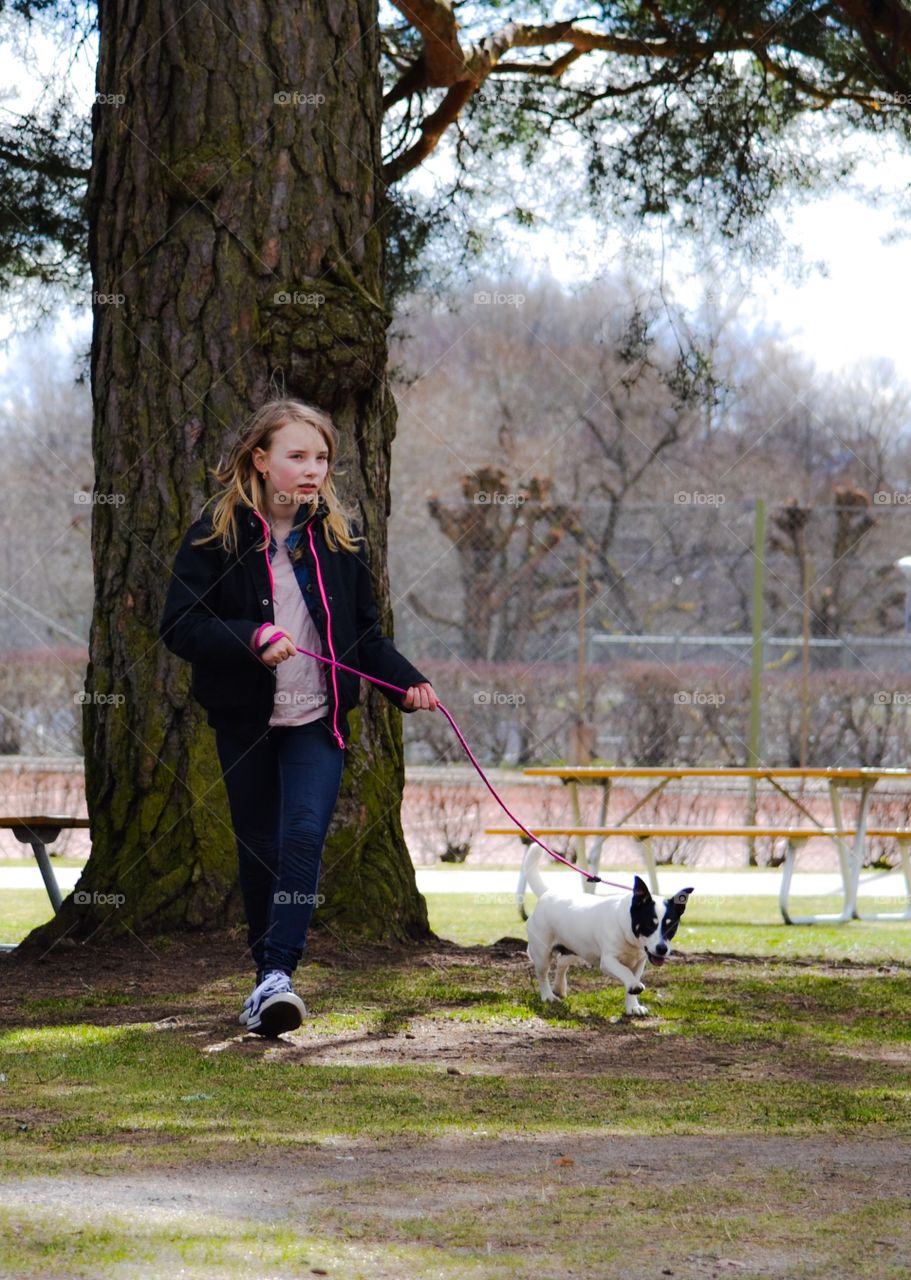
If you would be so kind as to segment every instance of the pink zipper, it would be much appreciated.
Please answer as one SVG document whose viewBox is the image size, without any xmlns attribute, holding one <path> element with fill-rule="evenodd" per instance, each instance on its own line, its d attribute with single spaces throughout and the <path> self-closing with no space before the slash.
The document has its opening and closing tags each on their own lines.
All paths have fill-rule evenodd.
<svg viewBox="0 0 911 1280">
<path fill-rule="evenodd" d="M 307 526 L 308 537 L 315 565 L 320 592 L 327 617 L 327 636 L 331 658 L 334 664 L 336 660 L 331 633 L 331 616 L 313 540 L 312 523 Z M 336 677 L 336 667 L 333 665 L 331 670 L 335 700 L 333 710 L 333 731 L 340 747 L 344 749 L 346 745 L 338 730 L 337 719 L 337 711 L 339 702 Z"/>
<path fill-rule="evenodd" d="M 266 542 L 265 551 L 264 551 L 272 596 L 274 602 L 274 577 L 272 571 L 268 552 L 271 539 L 271 532 L 269 527 L 263 516 L 257 510 L 255 513 L 262 523 Z"/>
</svg>

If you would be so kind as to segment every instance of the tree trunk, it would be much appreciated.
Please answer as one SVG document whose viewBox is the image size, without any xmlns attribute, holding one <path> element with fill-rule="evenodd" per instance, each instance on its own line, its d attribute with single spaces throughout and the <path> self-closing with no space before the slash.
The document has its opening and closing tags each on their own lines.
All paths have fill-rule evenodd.
<svg viewBox="0 0 911 1280">
<path fill-rule="evenodd" d="M 215 484 L 209 473 L 237 429 L 273 390 L 321 405 L 333 413 L 348 463 L 340 489 L 362 512 L 384 624 L 391 635 L 386 560 L 389 458 L 396 414 L 387 384 L 380 159 L 381 92 L 376 1 L 239 6 L 215 0 L 202 7 L 101 0 L 98 94 L 114 98 L 95 104 L 93 169 L 88 200 L 95 298 L 92 367 L 96 484 L 92 540 L 96 592 L 83 728 L 92 853 L 75 895 L 30 941 L 49 944 L 65 933 L 78 938 L 127 929 L 140 936 L 184 927 L 215 928 L 242 920 L 233 832 L 212 731 L 189 695 L 189 668 L 166 652 L 156 635 L 176 546 Z M 399 814 L 404 775 L 400 717 L 372 687 L 351 721 L 352 740 L 340 801 L 324 857 L 322 921 L 350 936 L 408 938 L 427 933 L 427 918 L 404 843 Z"/>
</svg>

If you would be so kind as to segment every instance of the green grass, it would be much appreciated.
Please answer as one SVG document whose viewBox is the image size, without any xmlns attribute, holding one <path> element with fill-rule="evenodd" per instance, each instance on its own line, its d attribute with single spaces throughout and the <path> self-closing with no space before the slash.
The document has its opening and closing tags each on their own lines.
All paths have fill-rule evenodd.
<svg viewBox="0 0 911 1280">
<path fill-rule="evenodd" d="M 845 925 L 786 926 L 782 921 L 775 896 L 716 895 L 704 896 L 692 896 L 677 939 L 678 949 L 793 958 L 807 957 L 864 962 L 911 962 L 911 922 L 852 921 Z M 525 937 L 525 928 L 518 915 L 512 892 L 427 894 L 431 926 L 438 935 L 465 945 L 487 945 L 504 936 Z M 0 890 L 0 941 L 17 942 L 53 914 L 45 890 Z M 840 906 L 837 897 L 794 898 L 792 906 L 801 913 L 835 913 Z M 901 899 L 877 900 L 868 910 L 900 910 Z M 529 894 L 527 905 L 530 910 L 535 898 Z M 681 868 L 681 883 L 685 882 L 685 868 Z M 445 867 L 455 873 L 460 869 Z"/>
<path fill-rule="evenodd" d="M 0 890 L 0 942 L 17 943 L 34 928 L 50 919 L 54 913 L 46 891 L 44 888 L 29 890 Z"/>
<path fill-rule="evenodd" d="M 384 1140 L 469 1133 L 481 1126 L 487 1134 L 598 1132 L 604 1134 L 840 1134 L 867 1131 L 908 1135 L 911 1076 L 905 1066 L 883 1064 L 840 1081 L 825 1079 L 819 1037 L 794 1044 L 792 1027 L 775 1036 L 775 1078 L 766 1089 L 734 1072 L 706 1079 L 698 1061 L 644 1087 L 634 1061 L 618 1073 L 586 1073 L 559 1092 L 559 1107 L 554 1106 L 554 1072 L 489 1074 L 470 1071 L 451 1076 L 440 1066 L 313 1066 L 229 1053 L 205 1054 L 189 1039 L 173 1031 L 150 1032 L 147 1027 L 76 1026 L 8 1032 L 0 1036 L 0 1068 L 5 1076 L 1 1156 L 6 1172 L 129 1168 L 141 1149 L 144 1163 L 216 1157 L 222 1164 L 262 1148 L 296 1150 L 333 1135 Z M 600 1033 L 588 1014 L 587 1034 Z"/>
<path fill-rule="evenodd" d="M 1 1153 L 10 1168 L 107 1167 L 113 1159 L 129 1161 L 138 1143 L 148 1159 L 236 1158 L 262 1144 L 291 1149 L 338 1134 L 381 1140 L 471 1132 L 481 1120 L 487 1134 L 590 1131 L 646 1134 L 911 1132 L 911 1062 L 909 1058 L 911 987 L 905 968 L 885 977 L 867 968 L 827 969 L 779 960 L 678 960 L 646 976 L 653 989 L 646 997 L 659 1019 L 634 1024 L 641 1050 L 604 1068 L 598 1057 L 624 1029 L 621 990 L 589 969 L 573 969 L 569 999 L 547 1006 L 538 999 L 525 958 L 493 959 L 476 954 L 417 964 L 407 955 L 374 967 L 303 965 L 298 984 L 312 1012 L 291 1055 L 256 1041 L 244 1054 L 230 1048 L 243 980 L 155 1001 L 162 1015 L 183 1014 L 188 1028 L 105 1024 L 104 1012 L 129 1002 L 113 985 L 73 997 L 25 999 L 21 1009 L 24 1025 L 0 1034 Z M 536 1062 L 533 1070 L 496 1071 L 496 1062 L 473 1066 L 470 1033 L 460 1075 L 449 1074 L 443 1065 L 310 1065 L 306 1045 L 380 1038 L 418 1030 L 426 1018 L 440 1026 L 493 1028 L 519 1042 L 528 1040 L 522 1025 L 573 1034 L 575 1043 Z M 729 1070 L 705 1072 L 706 1055 L 731 1054 Z M 553 1108 L 554 1081 L 565 1075 L 574 1081 Z M 673 1067 L 661 1064 L 675 1044 Z M 91 1008 L 98 1025 L 81 1021 Z M 757 1068 L 767 1087 L 757 1087 Z"/>
<path fill-rule="evenodd" d="M 787 926 L 782 922 L 776 898 L 769 896 L 725 896 L 701 897 L 692 895 L 675 942 L 677 950 L 791 958 L 809 957 L 870 963 L 897 962 L 911 963 L 911 922 L 852 921 L 844 925 Z M 426 895 L 431 926 L 438 935 L 466 945 L 487 945 L 504 936 L 526 937 L 512 894 L 446 894 Z M 835 911 L 836 900 L 816 898 L 800 904 L 800 911 Z M 529 894 L 526 908 L 530 910 L 535 899 Z"/>
<path fill-rule="evenodd" d="M 669 964 L 646 975 L 654 1019 L 624 1020 L 621 990 L 589 969 L 571 969 L 569 999 L 543 1006 L 521 951 L 392 953 L 378 963 L 305 963 L 297 981 L 312 1016 L 286 1045 L 240 1040 L 234 1018 L 249 983 L 245 972 L 141 1000 L 142 1008 L 184 1023 L 154 1025 L 130 1016 L 131 996 L 107 970 L 94 989 L 69 996 L 24 996 L 18 1025 L 0 1032 L 0 1177 L 92 1175 L 98 1201 L 76 1218 L 35 1198 L 27 1207 L 0 1209 L 0 1246 L 6 1275 L 93 1278 L 141 1274 L 238 1277 L 321 1274 L 375 1280 L 398 1275 L 463 1280 L 524 1280 L 543 1275 L 787 1275 L 789 1280 L 900 1280 L 911 1242 L 899 1181 L 882 1177 L 874 1155 L 911 1139 L 911 926 L 899 923 L 785 928 L 772 898 L 694 899 Z M 354 1153 L 264 1231 L 241 1212 L 231 1222 L 202 1210 L 185 1220 L 106 1210 L 104 1180 L 167 1168 L 205 1179 L 238 1170 L 266 1178 L 270 1159 L 301 1170 L 326 1150 Z M 427 899 L 433 928 L 466 945 L 525 935 L 510 896 L 438 894 Z M 868 1157 L 846 1171 L 825 1158 L 799 1171 L 786 1154 L 757 1164 L 753 1153 L 768 1139 L 803 1142 L 863 1140 Z M 314 1063 L 311 1050 L 418 1040 L 432 1026 L 443 1050 L 436 1060 Z M 585 1163 L 585 1144 L 606 1138 L 662 1141 L 661 1155 L 632 1155 L 609 1173 Z M 508 1175 L 472 1162 L 474 1153 L 501 1139 L 527 1144 L 528 1155 Z M 432 1139 L 465 1153 L 438 1175 L 414 1171 L 410 1154 Z M 710 1139 L 713 1155 L 696 1178 L 688 1174 L 687 1144 Z M 535 1138 L 557 1140 L 570 1159 L 557 1163 L 535 1156 Z M 357 1155 L 383 1149 L 392 1161 L 381 1176 L 362 1168 Z M 717 1168 L 714 1155 L 739 1140 L 743 1158 Z M 7 936 L 9 900 L 27 895 L 3 894 L 0 937 Z"/>
</svg>

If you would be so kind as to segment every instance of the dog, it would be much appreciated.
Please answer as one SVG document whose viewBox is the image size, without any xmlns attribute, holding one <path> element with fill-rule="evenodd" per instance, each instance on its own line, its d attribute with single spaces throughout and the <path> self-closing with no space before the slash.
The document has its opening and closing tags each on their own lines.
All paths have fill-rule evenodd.
<svg viewBox="0 0 911 1280">
<path fill-rule="evenodd" d="M 686 887 L 670 898 L 656 903 L 643 879 L 635 875 L 632 893 L 598 897 L 588 894 L 570 898 L 547 890 L 538 869 L 539 846 L 530 846 L 525 856 L 516 895 L 522 918 L 528 920 L 528 955 L 535 969 L 542 1000 L 549 1002 L 567 995 L 567 969 L 574 959 L 592 965 L 624 984 L 626 1015 L 647 1017 L 650 1010 L 637 999 L 645 988 L 641 980 L 647 961 L 660 967 L 670 953 L 670 945 L 693 889 Z M 529 919 L 524 911 L 525 883 L 539 899 Z M 554 953 L 557 957 L 553 987 L 548 978 Z"/>
</svg>

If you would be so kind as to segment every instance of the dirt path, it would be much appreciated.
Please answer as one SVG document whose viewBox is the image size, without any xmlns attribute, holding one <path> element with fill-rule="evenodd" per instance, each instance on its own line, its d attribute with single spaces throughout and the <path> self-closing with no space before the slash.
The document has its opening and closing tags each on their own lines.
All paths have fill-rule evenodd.
<svg viewBox="0 0 911 1280">
<path fill-rule="evenodd" d="M 240 1266 L 179 1265 L 168 1259 L 73 1273 L 59 1260 L 37 1275 L 143 1276 L 146 1280 L 192 1278 L 327 1275 L 353 1280 L 453 1277 L 586 1277 L 590 1280 L 640 1280 L 666 1276 L 695 1280 L 736 1276 L 779 1280 L 824 1274 L 828 1280 L 907 1275 L 911 1238 L 907 1216 L 884 1222 L 863 1247 L 874 1263 L 872 1269 L 841 1253 L 825 1225 L 849 1217 L 854 1206 L 869 1204 L 871 1188 L 906 1188 L 911 1144 L 885 1141 L 694 1137 L 666 1139 L 578 1135 L 571 1136 L 377 1143 L 330 1140 L 289 1155 L 264 1152 L 261 1159 L 223 1165 L 210 1163 L 99 1176 L 76 1175 L 0 1182 L 0 1201 L 8 1214 L 25 1222 L 55 1220 L 78 1232 L 129 1230 L 133 1241 L 168 1239 L 274 1239 L 277 1233 L 319 1241 L 332 1257 L 307 1255 L 314 1266 L 283 1268 L 241 1261 Z M 772 1229 L 745 1244 L 724 1222 L 731 1204 L 718 1205 L 720 1221 L 713 1232 L 686 1227 L 651 1243 L 649 1219 L 656 1200 L 688 1206 L 683 1216 L 704 1221 L 735 1184 L 782 1222 L 793 1212 L 794 1237 Z M 555 1201 L 561 1206 L 585 1205 L 589 1250 L 603 1247 L 603 1256 L 594 1262 L 537 1220 Z M 485 1248 L 441 1247 L 434 1225 L 455 1220 L 472 1224 L 487 1236 Z M 628 1259 L 610 1251 L 612 1205 L 629 1236 L 629 1206 L 637 1203 Z M 784 1204 L 772 1204 L 778 1187 Z"/>
<path fill-rule="evenodd" d="M 327 1139 L 293 1154 L 264 1152 L 262 1159 L 219 1164 L 209 1162 L 104 1175 L 76 1175 L 0 1182 L 0 1201 L 7 1206 L 35 1203 L 67 1209 L 95 1218 L 151 1206 L 158 1213 L 180 1217 L 196 1214 L 267 1220 L 306 1213 L 307 1201 L 366 1204 L 360 1186 L 369 1183 L 371 1208 L 401 1206 L 400 1185 L 409 1186 L 409 1208 L 422 1212 L 481 1202 L 489 1195 L 489 1179 L 501 1184 L 504 1198 L 557 1176 L 561 1185 L 583 1187 L 619 1178 L 655 1176 L 663 1186 L 713 1184 L 748 1168 L 755 1174 L 787 1168 L 805 1182 L 809 1192 L 828 1201 L 850 1185 L 871 1175 L 892 1182 L 896 1189 L 906 1186 L 910 1144 L 854 1139 L 682 1137 L 652 1138 L 584 1134 L 558 1137 L 536 1135 L 485 1142 L 474 1137 L 373 1142 L 340 1138 Z"/>
</svg>

